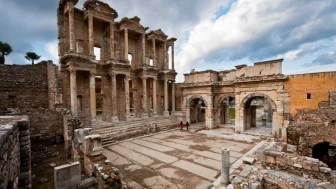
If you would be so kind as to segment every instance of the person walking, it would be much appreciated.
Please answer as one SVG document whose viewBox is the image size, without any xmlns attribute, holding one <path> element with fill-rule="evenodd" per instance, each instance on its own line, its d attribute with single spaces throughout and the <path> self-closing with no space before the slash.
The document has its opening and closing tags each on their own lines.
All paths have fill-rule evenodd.
<svg viewBox="0 0 336 189">
<path fill-rule="evenodd" d="M 188 129 L 189 125 L 188 120 L 186 123 L 187 130 L 190 131 Z"/>
<path fill-rule="evenodd" d="M 180 123 L 180 131 L 183 131 L 183 125 L 184 127 L 182 120 Z"/>
</svg>

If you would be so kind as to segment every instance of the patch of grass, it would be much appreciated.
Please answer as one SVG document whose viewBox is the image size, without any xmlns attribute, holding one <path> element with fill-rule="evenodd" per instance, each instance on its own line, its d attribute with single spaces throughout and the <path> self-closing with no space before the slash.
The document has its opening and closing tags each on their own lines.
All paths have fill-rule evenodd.
<svg viewBox="0 0 336 189">
<path fill-rule="evenodd" d="M 229 119 L 235 119 L 235 108 L 229 108 Z"/>
</svg>

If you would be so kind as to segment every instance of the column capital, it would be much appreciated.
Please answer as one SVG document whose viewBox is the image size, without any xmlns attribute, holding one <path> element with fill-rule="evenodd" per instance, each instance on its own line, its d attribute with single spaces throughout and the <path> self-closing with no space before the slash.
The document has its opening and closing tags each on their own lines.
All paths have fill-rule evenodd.
<svg viewBox="0 0 336 189">
<path fill-rule="evenodd" d="M 114 72 L 110 72 L 109 75 L 111 76 L 115 76 L 118 75 Z"/>
<path fill-rule="evenodd" d="M 96 71 L 90 71 L 90 75 L 96 75 Z"/>
<path fill-rule="evenodd" d="M 128 33 L 128 29 L 126 27 L 124 30 L 125 33 Z"/>
<path fill-rule="evenodd" d="M 77 70 L 75 68 L 71 67 L 70 66 L 69 71 L 71 74 L 77 73 L 76 72 Z"/>
</svg>

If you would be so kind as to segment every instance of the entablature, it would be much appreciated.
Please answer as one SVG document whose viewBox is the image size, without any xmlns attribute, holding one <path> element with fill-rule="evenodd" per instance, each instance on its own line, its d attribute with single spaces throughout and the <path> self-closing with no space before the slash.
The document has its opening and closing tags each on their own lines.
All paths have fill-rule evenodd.
<svg viewBox="0 0 336 189">
<path fill-rule="evenodd" d="M 168 37 L 161 29 L 156 29 L 158 30 L 153 30 L 149 31 L 146 35 L 147 35 L 147 40 L 151 40 L 154 39 L 159 41 L 166 42 Z"/>
<path fill-rule="evenodd" d="M 125 29 L 133 31 L 137 33 L 144 34 L 148 28 L 149 27 L 145 27 L 140 24 L 140 20 L 142 20 L 138 17 L 136 16 L 132 18 L 129 18 L 125 17 L 121 19 L 122 20 L 117 23 L 119 26 L 119 31 L 125 30 Z"/>
</svg>

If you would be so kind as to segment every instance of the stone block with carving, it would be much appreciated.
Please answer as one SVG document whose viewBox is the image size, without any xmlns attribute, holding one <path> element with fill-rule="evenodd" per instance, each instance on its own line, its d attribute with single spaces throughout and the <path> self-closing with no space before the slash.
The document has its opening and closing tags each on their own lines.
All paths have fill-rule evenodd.
<svg viewBox="0 0 336 189">
<path fill-rule="evenodd" d="M 84 141 L 84 137 L 90 135 L 91 129 L 92 128 L 86 128 L 82 129 L 78 129 L 74 130 L 74 144 L 76 148 L 80 148 L 83 152 L 82 145 Z"/>
<path fill-rule="evenodd" d="M 88 156 L 95 156 L 100 155 L 103 149 L 102 144 L 102 139 L 100 135 L 89 135 L 84 137 L 83 149 L 83 153 Z"/>
</svg>

